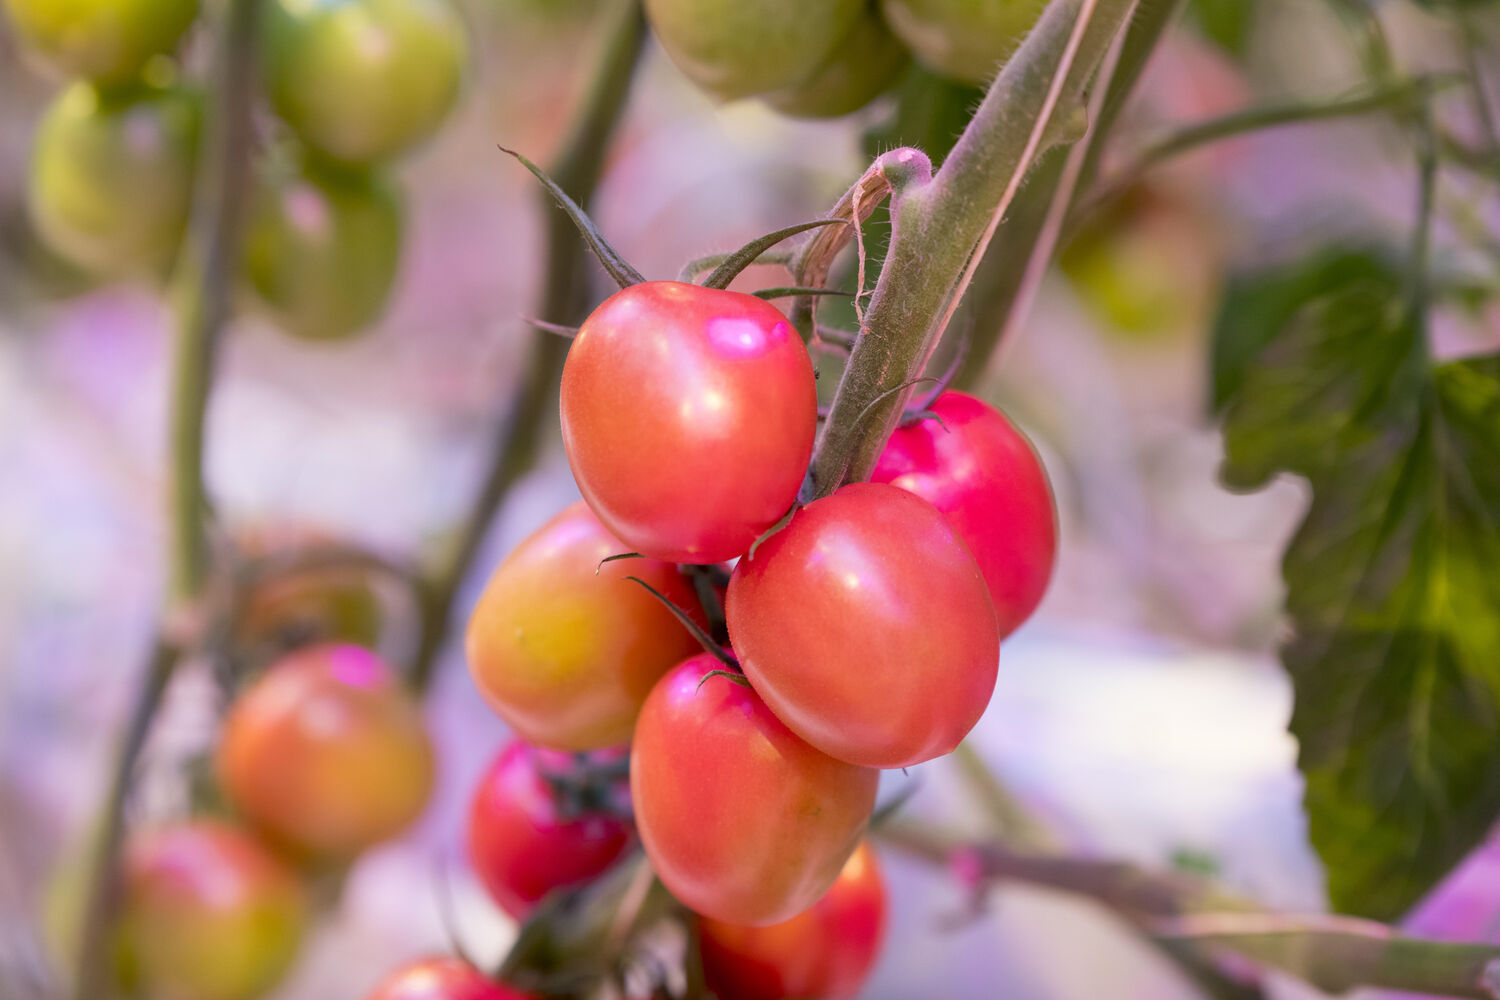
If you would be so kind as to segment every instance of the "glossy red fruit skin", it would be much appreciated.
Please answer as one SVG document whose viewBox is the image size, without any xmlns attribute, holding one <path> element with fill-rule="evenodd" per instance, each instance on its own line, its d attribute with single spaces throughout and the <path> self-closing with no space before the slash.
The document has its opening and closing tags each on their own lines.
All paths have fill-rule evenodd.
<svg viewBox="0 0 1500 1000">
<path fill-rule="evenodd" d="M 929 407 L 941 420 L 924 419 L 895 431 L 880 458 L 870 480 L 900 487 L 922 497 L 941 511 L 975 556 L 989 588 L 1003 638 L 1008 635 L 1032 614 L 1045 593 L 1054 566 L 1057 546 L 1057 517 L 1049 480 L 1030 442 L 1001 412 L 973 396 L 947 390 Z"/>
<path fill-rule="evenodd" d="M 391 974 L 379 984 L 365 1000 L 534 1000 L 531 995 L 490 979 L 469 963 L 456 958 L 439 957 L 420 960 L 402 967 Z"/>
<path fill-rule="evenodd" d="M 719 1000 L 781 1000 L 787 996 L 820 1000 L 849 1000 L 860 992 L 878 956 L 886 925 L 887 895 L 876 854 L 866 840 L 849 859 L 830 891 L 809 909 L 787 921 L 766 927 L 744 927 L 700 917 L 697 924 L 706 984 Z"/>
<path fill-rule="evenodd" d="M 907 767 L 950 752 L 978 721 L 993 691 L 998 667 L 999 631 L 984 579 L 964 543 L 931 503 L 893 486 L 857 482 L 808 505 L 736 566 L 728 591 L 726 613 L 729 634 L 745 673 L 770 709 L 795 733 L 827 754 L 851 763 L 880 768 Z"/>
<path fill-rule="evenodd" d="M 468 842 L 471 864 L 494 900 L 514 919 L 523 919 L 538 900 L 553 890 L 590 881 L 612 866 L 625 852 L 632 841 L 632 825 L 622 816 L 600 810 L 565 818 L 555 790 L 543 775 L 548 771 L 564 774 L 572 763 L 569 755 L 538 749 L 516 739 L 501 750 L 476 787 L 468 816 Z"/>
<path fill-rule="evenodd" d="M 816 388 L 809 354 L 788 320 L 771 305 L 750 295 L 665 280 L 631 285 L 602 303 L 585 322 L 572 343 L 561 379 L 561 425 L 568 458 L 581 493 L 603 523 L 635 551 L 674 563 L 713 563 L 739 556 L 789 509 L 804 478 L 816 428 Z"/>
<path fill-rule="evenodd" d="M 801 740 L 781 723 L 750 688 L 726 677 L 706 677 L 723 664 L 704 653 L 681 664 L 660 681 L 643 707 L 632 748 L 631 785 L 637 824 L 649 861 L 667 888 L 682 902 L 704 916 L 735 924 L 764 925 L 783 921 L 810 907 L 831 886 L 864 833 L 875 798 L 878 772 L 832 759 Z"/>
</svg>

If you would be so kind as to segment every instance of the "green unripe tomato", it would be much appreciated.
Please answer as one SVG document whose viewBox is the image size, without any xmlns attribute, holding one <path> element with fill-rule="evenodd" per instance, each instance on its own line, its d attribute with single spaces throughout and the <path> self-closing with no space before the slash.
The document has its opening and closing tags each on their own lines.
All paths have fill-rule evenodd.
<svg viewBox="0 0 1500 1000">
<path fill-rule="evenodd" d="M 178 88 L 138 88 L 125 93 L 104 92 L 82 81 L 63 91 L 46 111 L 36 133 L 27 192 L 28 213 L 41 240 L 59 256 L 87 270 L 109 277 L 137 273 L 163 274 L 177 251 L 190 213 L 194 170 L 202 115 L 200 96 Z"/>
<path fill-rule="evenodd" d="M 433 133 L 456 102 L 469 56 L 465 28 L 449 0 L 269 0 L 264 51 L 265 78 L 273 106 L 307 146 L 329 158 L 348 163 L 370 163 L 400 155 Z"/>
<path fill-rule="evenodd" d="M 65 74 L 110 82 L 123 82 L 135 77 L 152 56 L 172 52 L 198 13 L 198 0 L 2 0 L 20 39 L 34 52 Z"/>
<path fill-rule="evenodd" d="M 882 9 L 893 31 L 926 66 L 946 76 L 976 84 L 986 84 L 1037 20 L 1045 4 L 1044 0 L 882 0 Z"/>
<path fill-rule="evenodd" d="M 908 51 L 891 32 L 877 12 L 871 11 L 856 26 L 825 63 L 812 77 L 793 87 L 766 95 L 766 102 L 780 112 L 795 117 L 824 118 L 841 116 L 858 110 L 889 87 L 909 61 Z"/>
<path fill-rule="evenodd" d="M 392 184 L 373 171 L 310 167 L 267 180 L 253 202 L 247 222 L 244 266 L 249 285 L 266 312 L 288 333 L 311 340 L 335 340 L 357 333 L 381 315 L 397 271 L 402 227 L 401 201 Z"/>
<path fill-rule="evenodd" d="M 732 99 L 782 90 L 810 79 L 850 33 L 867 6 L 862 0 L 646 0 L 646 12 L 660 42 L 679 69 L 699 86 L 721 98 Z"/>
</svg>

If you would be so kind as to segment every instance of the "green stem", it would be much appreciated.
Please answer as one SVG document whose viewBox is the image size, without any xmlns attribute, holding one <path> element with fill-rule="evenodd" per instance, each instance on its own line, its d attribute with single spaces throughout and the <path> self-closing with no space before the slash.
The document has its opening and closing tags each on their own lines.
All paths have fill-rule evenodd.
<svg viewBox="0 0 1500 1000">
<path fill-rule="evenodd" d="M 424 587 L 421 635 L 409 677 L 414 689 L 424 690 L 431 682 L 448 629 L 458 591 L 469 572 L 495 514 L 514 483 L 533 466 L 555 411 L 556 387 L 570 342 L 543 332 L 532 339 L 521 385 L 495 430 L 491 462 L 460 529 L 427 576 Z M 570 197 L 586 208 L 601 178 L 608 142 L 623 113 L 645 35 L 644 18 L 637 0 L 622 0 L 615 5 L 600 58 L 571 129 L 548 173 Z M 589 304 L 587 251 L 572 222 L 543 190 L 541 198 L 546 216 L 546 275 L 535 314 L 541 319 L 571 325 L 586 317 Z"/>
</svg>

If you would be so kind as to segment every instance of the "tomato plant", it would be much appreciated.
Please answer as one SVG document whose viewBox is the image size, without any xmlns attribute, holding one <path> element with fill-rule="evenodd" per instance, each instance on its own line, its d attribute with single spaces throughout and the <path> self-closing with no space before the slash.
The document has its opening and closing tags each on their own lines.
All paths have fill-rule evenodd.
<svg viewBox="0 0 1500 1000">
<path fill-rule="evenodd" d="M 765 101 L 778 111 L 791 116 L 817 118 L 841 116 L 858 110 L 892 85 L 909 60 L 908 51 L 892 33 L 878 13 L 872 10 L 862 17 L 821 66 L 809 77 L 789 87 L 763 95 Z"/>
<path fill-rule="evenodd" d="M 753 295 L 657 280 L 628 287 L 609 298 L 587 318 L 572 345 L 561 378 L 561 420 L 565 447 L 579 490 L 602 522 L 630 548 L 654 558 L 686 563 L 714 563 L 740 555 L 789 509 L 803 480 L 816 428 L 816 388 L 809 354 L 789 322 L 777 309 Z"/>
<path fill-rule="evenodd" d="M 513 917 L 523 919 L 537 901 L 553 890 L 593 880 L 622 856 L 632 840 L 631 823 L 621 815 L 622 807 L 628 808 L 628 790 L 621 776 L 617 787 L 582 784 L 579 765 L 570 755 L 538 749 L 518 740 L 508 744 L 492 762 L 474 791 L 468 815 L 468 848 L 472 866 L 494 900 Z"/>
<path fill-rule="evenodd" d="M 1054 565 L 1057 543 L 1055 507 L 1047 475 L 1029 441 L 1003 414 L 977 398 L 955 391 L 943 392 L 929 407 L 934 419 L 918 419 L 894 432 L 872 475 L 872 481 L 892 484 L 922 497 L 938 509 L 968 547 L 981 569 L 996 611 L 1002 638 L 1029 617 L 1043 596 Z"/>
<path fill-rule="evenodd" d="M 381 982 L 365 1000 L 532 1000 L 531 996 L 487 977 L 472 965 L 460 959 L 445 957 L 436 957 L 417 961 L 401 967 Z"/>
<path fill-rule="evenodd" d="M 810 908 L 782 923 L 761 927 L 747 927 L 699 917 L 698 926 L 705 982 L 719 1000 L 781 1000 L 790 996 L 815 1000 L 851 1000 L 862 988 L 880 951 L 886 920 L 886 891 L 875 851 L 866 840 L 848 859 L 831 889 Z"/>
<path fill-rule="evenodd" d="M 874 803 L 878 772 L 833 759 L 803 741 L 780 721 L 750 687 L 729 678 L 709 675 L 723 664 L 706 652 L 685 661 L 660 680 L 642 709 L 631 757 L 631 789 L 641 839 L 657 875 L 678 899 L 701 914 L 727 922 L 752 925 L 776 923 L 805 910 L 827 891 L 859 841 Z"/>
<path fill-rule="evenodd" d="M 225 720 L 216 760 L 219 777 L 231 802 L 268 835 L 299 854 L 315 859 L 342 860 L 405 829 L 423 811 L 433 780 L 433 752 L 419 710 L 390 669 L 372 653 L 358 646 L 329 644 L 301 648 L 282 658 L 238 697 Z"/>
<path fill-rule="evenodd" d="M 298 881 L 277 861 L 243 831 L 216 821 L 198 820 L 146 831 L 133 838 L 125 853 L 122 876 L 121 951 L 127 978 L 157 996 L 203 1000 L 251 1000 L 273 987 L 289 969 L 298 951 L 306 920 L 306 905 Z"/>
<path fill-rule="evenodd" d="M 122 83 L 133 79 L 152 56 L 171 52 L 198 14 L 199 0 L 3 0 L 21 41 L 63 73 L 113 83 Z"/>
<path fill-rule="evenodd" d="M 381 316 L 398 268 L 402 229 L 402 207 L 397 189 L 377 173 L 358 169 L 334 169 L 310 164 L 302 170 L 268 178 L 256 198 L 247 221 L 244 262 L 247 279 L 264 311 L 286 332 L 311 340 L 339 339 L 358 332 Z"/>
<path fill-rule="evenodd" d="M 893 30 L 921 61 L 936 71 L 956 79 L 978 84 L 988 83 L 1025 34 L 1030 30 L 1044 6 L 1044 0 L 882 0 L 882 10 Z"/>
<path fill-rule="evenodd" d="M 394 157 L 433 134 L 456 102 L 468 59 L 466 32 L 448 0 L 274 0 L 268 4 L 264 71 L 272 105 L 305 144 L 331 159 L 365 164 Z"/>
<path fill-rule="evenodd" d="M 181 88 L 134 87 L 111 92 L 82 81 L 63 89 L 44 114 L 34 140 L 26 200 L 32 222 L 43 241 L 60 256 L 85 269 L 104 275 L 164 273 L 176 252 L 191 210 L 192 182 L 200 130 L 201 102 L 197 94 Z"/>
<path fill-rule="evenodd" d="M 747 677 L 773 712 L 803 739 L 838 759 L 873 767 L 900 768 L 950 752 L 979 719 L 992 693 L 998 669 L 998 626 L 983 576 L 960 536 L 928 501 L 886 484 L 852 484 L 799 510 L 788 524 L 737 565 L 729 586 L 726 609 L 729 634 Z"/>
<path fill-rule="evenodd" d="M 566 508 L 516 547 L 492 576 L 470 618 L 465 647 L 474 682 L 488 703 L 524 740 L 561 751 L 597 749 L 627 743 L 640 707 L 658 678 L 699 646 L 655 597 L 626 577 L 635 575 L 684 609 L 696 606 L 693 588 L 671 564 L 652 559 L 602 560 L 628 551 L 580 501 Z"/>
</svg>

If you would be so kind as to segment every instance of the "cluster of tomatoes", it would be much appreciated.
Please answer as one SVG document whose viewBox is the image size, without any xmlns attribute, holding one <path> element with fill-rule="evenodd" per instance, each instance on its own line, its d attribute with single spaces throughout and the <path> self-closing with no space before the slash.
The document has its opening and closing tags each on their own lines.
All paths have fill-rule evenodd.
<svg viewBox="0 0 1500 1000">
<path fill-rule="evenodd" d="M 261 72 L 274 117 L 262 131 L 263 149 L 245 228 L 242 279 L 250 300 L 286 331 L 309 339 L 346 337 L 380 316 L 397 272 L 403 213 L 397 184 L 381 167 L 431 134 L 455 103 L 467 60 L 466 33 L 449 0 L 344 0 L 334 3 L 265 0 Z M 19 38 L 38 59 L 72 78 L 53 100 L 36 132 L 27 192 L 28 215 L 41 242 L 66 261 L 99 277 L 163 277 L 177 257 L 193 206 L 195 169 L 213 123 L 211 109 L 175 59 L 198 16 L 198 0 L 3 0 Z"/>
<path fill-rule="evenodd" d="M 723 100 L 756 96 L 777 110 L 797 117 L 833 117 L 853 112 L 895 84 L 913 57 L 927 68 L 943 76 L 974 84 L 985 84 L 1035 22 L 1045 4 L 1042 0 L 828 0 L 820 3 L 786 0 L 748 4 L 734 0 L 646 0 L 646 8 L 658 38 L 680 70 L 702 88 Z"/>
</svg>

